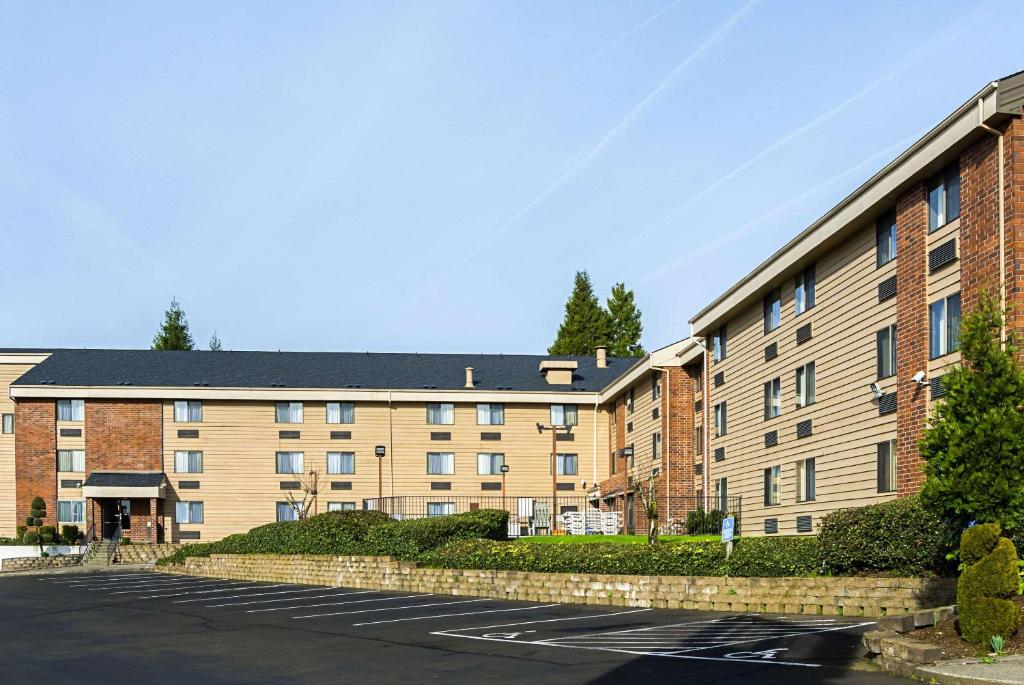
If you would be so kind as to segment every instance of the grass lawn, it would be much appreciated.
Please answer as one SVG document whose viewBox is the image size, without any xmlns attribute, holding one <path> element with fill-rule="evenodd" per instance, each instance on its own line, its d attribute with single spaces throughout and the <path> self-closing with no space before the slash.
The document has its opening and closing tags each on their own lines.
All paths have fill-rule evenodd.
<svg viewBox="0 0 1024 685">
<path fill-rule="evenodd" d="M 516 542 L 526 544 L 647 544 L 647 535 L 556 535 L 554 536 L 531 536 L 518 538 Z M 686 542 L 694 542 L 717 541 L 721 539 L 719 535 L 665 535 L 659 536 L 659 542 L 667 544 Z"/>
</svg>

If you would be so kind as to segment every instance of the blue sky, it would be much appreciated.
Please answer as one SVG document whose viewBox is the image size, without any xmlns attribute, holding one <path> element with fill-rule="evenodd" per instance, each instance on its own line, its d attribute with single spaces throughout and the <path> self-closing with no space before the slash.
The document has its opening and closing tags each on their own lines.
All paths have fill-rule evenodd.
<svg viewBox="0 0 1024 685">
<path fill-rule="evenodd" d="M 181 301 L 201 345 L 215 328 L 228 349 L 543 352 L 553 339 L 576 269 L 588 269 L 602 297 L 618 280 L 637 291 L 648 349 L 686 336 L 690 316 L 781 246 L 988 81 L 1024 68 L 1019 48 L 1024 2 L 672 2 L 375 2 L 357 3 L 6 3 L 0 17 L 0 346 L 147 347 L 172 295 Z"/>
</svg>

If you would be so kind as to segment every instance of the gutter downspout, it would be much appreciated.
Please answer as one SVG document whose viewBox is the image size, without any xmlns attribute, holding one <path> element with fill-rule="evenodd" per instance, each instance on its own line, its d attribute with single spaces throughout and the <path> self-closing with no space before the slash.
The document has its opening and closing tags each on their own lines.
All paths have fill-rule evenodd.
<svg viewBox="0 0 1024 685">
<path fill-rule="evenodd" d="M 596 394 L 594 400 L 593 423 L 593 457 L 592 461 L 593 471 L 593 479 L 592 484 L 598 487 L 597 449 L 598 431 L 598 415 L 600 395 Z"/>
<path fill-rule="evenodd" d="M 1005 320 L 1006 304 L 1006 288 L 1005 284 L 1006 276 L 1005 247 L 1005 207 L 1004 184 L 1004 142 L 1002 133 L 983 122 L 983 100 L 979 97 L 978 104 L 979 127 L 997 138 L 998 171 L 997 187 L 999 214 L 999 259 L 1000 307 L 1003 316 L 1003 320 L 1000 332 L 1001 343 L 1005 346 L 1006 336 L 1006 324 Z"/>
</svg>

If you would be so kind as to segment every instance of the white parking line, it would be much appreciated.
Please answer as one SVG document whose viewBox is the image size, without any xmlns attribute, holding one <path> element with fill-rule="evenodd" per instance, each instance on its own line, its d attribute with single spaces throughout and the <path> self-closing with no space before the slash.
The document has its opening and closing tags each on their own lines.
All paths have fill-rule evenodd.
<svg viewBox="0 0 1024 685">
<path fill-rule="evenodd" d="M 555 607 L 561 605 L 557 604 L 549 604 L 507 609 L 499 609 L 471 612 L 447 614 L 425 616 L 401 618 L 351 624 L 354 626 L 364 626 L 408 621 L 412 621 L 464 616 L 495 613 L 525 611 L 528 610 Z"/>
<path fill-rule="evenodd" d="M 174 592 L 162 594 L 146 595 L 139 597 L 139 599 L 166 598 L 188 595 L 201 595 L 218 593 L 223 592 L 234 592 L 246 589 L 235 586 L 223 586 L 215 589 L 208 589 L 192 590 L 185 588 Z M 251 589 L 261 589 L 265 587 L 278 587 L 284 584 L 275 584 L 277 585 L 257 586 Z M 196 601 L 209 600 L 212 598 L 206 597 Z"/>
<path fill-rule="evenodd" d="M 62 584 L 80 582 L 83 577 L 91 578 L 94 580 L 105 580 L 121 578 L 142 577 L 142 576 L 151 577 L 153 573 L 137 573 L 121 575 L 108 575 L 105 573 L 84 572 L 75 574 L 76 578 L 69 580 L 55 580 L 52 578 L 38 578 L 37 580 L 58 584 Z"/>
<path fill-rule="evenodd" d="M 437 631 L 430 633 L 434 635 L 446 635 L 450 632 L 453 633 L 470 630 L 484 630 L 493 628 L 516 627 L 522 625 L 530 625 L 540 623 L 544 623 L 570 621 L 616 616 L 639 613 L 649 612 L 654 610 L 645 608 L 602 614 L 591 614 L 579 616 L 564 617 L 512 623 L 491 625 L 448 631 Z M 503 639 L 478 637 L 478 639 L 505 641 Z M 471 638 L 474 636 L 458 635 L 454 636 Z"/>
<path fill-rule="evenodd" d="M 423 608 L 472 603 L 476 603 L 491 600 L 487 599 L 475 599 L 473 600 L 465 600 L 459 601 L 411 605 L 396 607 L 390 607 L 349 611 L 335 612 L 307 615 L 293 616 L 292 619 L 303 619 L 365 613 Z"/>
<path fill-rule="evenodd" d="M 93 590 L 104 590 L 112 588 L 127 588 L 149 586 L 199 584 L 217 582 L 221 579 L 206 579 L 202 580 L 188 579 L 169 579 L 167 580 L 140 580 L 119 582 L 115 582 L 100 584 L 85 584 L 81 585 L 84 589 Z M 68 587 L 79 587 L 79 585 L 71 585 Z"/>
<path fill-rule="evenodd" d="M 310 605 L 301 605 L 247 610 L 247 613 L 252 613 L 312 608 L 323 606 L 331 606 L 380 601 L 388 601 L 433 596 L 426 593 L 426 595 L 416 595 L 389 597 L 341 602 L 325 603 Z M 304 600 L 314 598 L 299 598 Z"/>
<path fill-rule="evenodd" d="M 99 587 L 119 584 L 120 583 L 151 582 L 155 581 L 162 582 L 185 579 L 189 577 L 184 576 L 180 577 L 173 577 L 155 578 L 150 575 L 149 577 L 141 576 L 137 576 L 122 578 L 105 578 L 101 579 L 83 578 L 67 581 L 62 581 L 61 584 L 72 586 L 92 586 Z"/>
<path fill-rule="evenodd" d="M 229 606 L 237 606 L 273 603 L 277 602 L 300 601 L 315 599 L 337 597 L 352 595 L 359 595 L 375 593 L 377 591 L 369 590 L 364 591 L 352 592 L 337 592 L 329 594 L 310 596 L 312 597 L 290 597 L 270 599 L 236 602 L 228 602 L 210 605 L 206 605 L 206 608 L 213 608 Z M 178 600 L 178 602 L 210 601 L 211 597 L 202 599 L 182 600 Z M 309 590 L 293 591 L 287 591 L 291 593 L 298 592 L 306 592 L 318 590 L 322 590 L 324 588 L 314 588 Z M 218 600 L 227 598 L 217 598 Z M 274 593 L 265 593 L 268 594 L 276 594 Z"/>
<path fill-rule="evenodd" d="M 201 586 L 225 581 L 218 580 L 210 580 L 206 581 L 180 581 L 153 583 L 114 584 L 101 586 L 88 586 L 81 589 L 97 592 L 104 592 L 112 590 L 131 589 L 141 589 L 150 588 L 154 589 L 168 587 Z"/>
<path fill-rule="evenodd" d="M 258 596 L 288 594 L 323 591 L 324 587 L 313 587 L 307 588 L 303 588 L 294 590 L 276 590 L 272 592 L 257 592 L 249 594 L 245 594 L 231 595 L 217 598 L 218 600 L 225 599 L 233 599 L 240 598 L 244 599 Z M 289 585 L 287 584 L 277 584 L 275 585 L 261 585 L 248 588 L 239 588 L 237 592 L 248 592 L 251 590 L 263 590 L 281 585 Z M 183 600 L 175 600 L 174 603 L 186 603 L 204 601 L 203 599 L 187 599 Z"/>
<path fill-rule="evenodd" d="M 134 594 L 152 592 L 160 592 L 171 589 L 180 590 L 179 594 L 183 594 L 189 587 L 195 587 L 193 586 L 186 586 L 188 587 L 172 588 L 168 588 L 164 587 L 137 589 L 110 592 L 109 595 Z M 229 587 L 232 586 L 243 585 L 244 583 L 235 582 L 219 586 L 215 585 L 200 586 L 204 588 Z"/>
</svg>

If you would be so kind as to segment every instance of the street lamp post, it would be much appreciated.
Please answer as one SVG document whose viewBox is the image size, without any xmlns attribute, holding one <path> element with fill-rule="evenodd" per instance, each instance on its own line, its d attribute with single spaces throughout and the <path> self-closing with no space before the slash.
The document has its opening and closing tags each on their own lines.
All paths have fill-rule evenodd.
<svg viewBox="0 0 1024 685">
<path fill-rule="evenodd" d="M 550 430 L 552 439 L 551 448 L 552 499 L 551 524 L 551 533 L 554 534 L 557 529 L 557 435 L 559 430 L 571 431 L 571 425 L 565 425 L 557 424 L 545 425 L 538 422 L 536 425 L 538 432 L 542 433 L 546 430 Z"/>
<path fill-rule="evenodd" d="M 383 445 L 377 445 L 374 451 L 375 455 L 378 459 L 378 510 L 383 510 L 383 504 L 382 500 L 383 496 L 383 478 L 382 476 L 383 460 L 386 454 L 386 447 Z"/>
<path fill-rule="evenodd" d="M 502 508 L 507 510 L 506 501 L 506 476 L 509 470 L 509 466 L 503 463 L 500 468 L 501 473 L 502 477 Z"/>
</svg>

